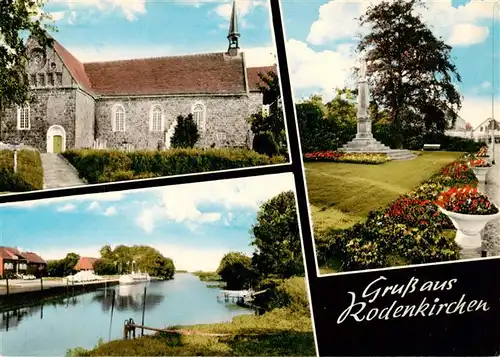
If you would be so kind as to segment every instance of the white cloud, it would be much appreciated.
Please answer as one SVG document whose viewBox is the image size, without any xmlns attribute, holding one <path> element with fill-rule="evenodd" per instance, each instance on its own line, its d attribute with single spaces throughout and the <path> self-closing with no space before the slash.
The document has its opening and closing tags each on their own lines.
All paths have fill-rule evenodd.
<svg viewBox="0 0 500 357">
<path fill-rule="evenodd" d="M 53 12 L 49 13 L 50 16 L 53 21 L 59 21 L 65 18 L 65 14 L 66 15 L 64 11 L 61 11 L 57 12 Z"/>
<path fill-rule="evenodd" d="M 87 209 L 89 211 L 95 211 L 100 209 L 100 205 L 99 202 L 95 201 L 92 201 L 89 205 Z"/>
<path fill-rule="evenodd" d="M 83 201 L 117 201 L 121 200 L 124 196 L 124 192 L 107 192 L 105 193 L 89 194 L 85 195 L 75 196 L 66 196 L 54 198 L 36 200 L 28 201 L 23 201 L 0 204 L 0 208 L 3 207 L 13 207 L 28 208 L 52 204 L 59 202 L 74 201 L 72 202 Z"/>
<path fill-rule="evenodd" d="M 195 229 L 200 224 L 216 222 L 221 220 L 221 213 L 213 211 L 209 212 L 203 212 L 199 209 L 200 204 L 213 204 L 222 206 L 227 209 L 238 208 L 248 208 L 257 210 L 261 203 L 284 191 L 294 190 L 293 174 L 279 174 L 244 178 L 239 179 L 215 181 L 166 187 L 157 189 L 160 201 L 159 206 L 148 205 L 143 208 L 135 221 L 146 233 L 152 233 L 157 223 L 164 219 L 187 224 L 191 229 Z M 232 220 L 232 214 L 227 217 Z"/>
<path fill-rule="evenodd" d="M 452 0 L 426 2 L 427 8 L 419 10 L 424 20 L 432 26 L 436 35 L 441 36 L 448 42 L 463 46 L 483 42 L 489 33 L 487 27 L 481 25 L 482 21 L 493 17 L 493 8 L 494 2 L 475 0 L 456 8 L 452 6 Z M 307 40 L 313 44 L 323 44 L 330 41 L 345 40 L 352 40 L 357 33 L 364 30 L 359 28 L 357 19 L 363 14 L 370 5 L 380 3 L 381 0 L 364 1 L 354 0 L 333 0 L 323 5 L 319 9 L 318 19 L 312 24 Z"/>
<path fill-rule="evenodd" d="M 62 212 L 70 212 L 75 210 L 76 209 L 76 205 L 72 204 L 73 203 L 69 203 L 65 205 L 58 208 L 57 211 Z"/>
<path fill-rule="evenodd" d="M 116 207 L 112 206 L 107 208 L 106 209 L 103 213 L 105 216 L 113 216 L 117 214 L 117 210 Z"/>
<path fill-rule="evenodd" d="M 80 11 L 84 9 L 95 8 L 100 11 L 121 11 L 125 18 L 130 21 L 136 20 L 138 16 L 146 13 L 146 0 L 51 0 L 50 3 L 57 3 L 67 5 L 73 12 Z"/>
<path fill-rule="evenodd" d="M 236 0 L 236 5 L 238 20 L 243 20 L 245 16 L 251 12 L 255 8 L 259 6 L 267 6 L 267 2 L 260 0 Z M 229 1 L 217 6 L 214 11 L 221 17 L 226 20 L 230 19 L 232 8 L 232 1 Z"/>
<path fill-rule="evenodd" d="M 480 87 L 483 89 L 487 89 L 491 88 L 491 84 L 492 86 L 491 82 L 487 81 L 485 81 L 481 83 Z"/>
<path fill-rule="evenodd" d="M 469 45 L 483 42 L 487 38 L 489 34 L 489 29 L 486 27 L 479 26 L 472 24 L 457 24 L 452 28 L 448 44 L 452 46 L 465 46 Z"/>
</svg>

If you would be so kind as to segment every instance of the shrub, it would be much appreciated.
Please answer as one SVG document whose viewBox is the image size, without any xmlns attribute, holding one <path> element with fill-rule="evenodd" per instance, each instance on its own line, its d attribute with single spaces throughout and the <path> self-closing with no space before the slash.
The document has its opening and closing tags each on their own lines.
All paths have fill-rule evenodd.
<svg viewBox="0 0 500 357">
<path fill-rule="evenodd" d="M 14 173 L 14 153 L 9 150 L 2 150 L 0 153 L 0 192 L 19 192 L 43 189 L 43 185 L 44 181 L 42 164 L 39 152 L 29 150 L 20 150 L 18 153 L 18 159 L 17 173 Z"/>
<path fill-rule="evenodd" d="M 171 144 L 173 148 L 193 148 L 200 136 L 198 130 L 197 124 L 194 120 L 192 114 L 190 114 L 186 117 L 181 115 L 177 117 L 177 123 L 175 128 L 174 133 L 171 139 Z"/>
<path fill-rule="evenodd" d="M 63 153 L 66 158 L 77 170 L 81 178 L 85 179 L 89 183 L 97 183 L 156 177 L 240 168 L 282 163 L 286 162 L 285 158 L 280 156 L 270 157 L 245 149 L 174 149 L 163 151 L 149 150 L 130 152 L 114 150 L 103 150 L 83 149 L 81 150 L 70 150 Z"/>
<path fill-rule="evenodd" d="M 278 155 L 280 150 L 279 145 L 276 141 L 272 132 L 261 132 L 263 133 L 258 133 L 254 135 L 252 146 L 253 150 L 261 154 L 264 154 L 270 156 Z"/>
<path fill-rule="evenodd" d="M 309 302 L 307 292 L 305 277 L 293 277 L 288 279 L 266 279 L 260 282 L 257 288 L 260 291 L 268 289 L 266 292 L 256 295 L 254 301 L 256 305 L 268 311 L 278 308 L 287 308 L 291 311 L 309 313 Z"/>
</svg>

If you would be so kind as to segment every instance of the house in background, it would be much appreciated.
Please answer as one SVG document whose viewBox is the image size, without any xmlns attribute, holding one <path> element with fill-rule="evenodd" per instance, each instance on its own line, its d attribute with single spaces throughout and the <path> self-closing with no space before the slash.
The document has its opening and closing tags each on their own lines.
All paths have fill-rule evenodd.
<svg viewBox="0 0 500 357">
<path fill-rule="evenodd" d="M 41 277 L 46 270 L 47 262 L 37 254 L 32 252 L 20 252 L 17 248 L 9 247 L 2 247 L 0 249 L 0 275 L 3 279 L 7 275 L 13 276 L 14 275 L 33 275 L 38 278 Z"/>
<path fill-rule="evenodd" d="M 197 147 L 251 147 L 252 135 L 247 119 L 253 114 L 265 111 L 263 94 L 259 88 L 260 81 L 259 73 L 275 72 L 277 67 L 247 67 L 244 53 L 239 50 L 239 36 L 236 12 L 234 2 L 228 36 L 229 45 L 227 51 L 223 52 L 90 63 L 82 63 L 57 41 L 49 48 L 43 49 L 32 39 L 28 40 L 29 59 L 28 72 L 33 100 L 28 106 L 6 109 L 6 118 L 0 122 L 0 142 L 19 143 L 33 147 L 41 152 L 56 153 L 75 148 L 125 148 L 129 150 L 168 148 L 179 116 L 193 114 L 200 136 Z"/>
<path fill-rule="evenodd" d="M 86 257 L 80 257 L 79 260 L 73 269 L 76 271 L 92 271 L 94 267 L 95 262 L 99 259 L 98 258 Z"/>
<path fill-rule="evenodd" d="M 22 256 L 27 260 L 28 267 L 27 270 L 28 274 L 32 274 L 33 275 L 37 278 L 44 276 L 44 275 L 47 270 L 47 262 L 41 257 L 37 254 L 32 252 L 21 252 Z"/>
<path fill-rule="evenodd" d="M 472 137 L 477 141 L 489 141 L 492 135 L 493 134 L 497 142 L 500 140 L 500 122 L 492 118 L 488 118 L 478 125 L 473 129 Z"/>
</svg>

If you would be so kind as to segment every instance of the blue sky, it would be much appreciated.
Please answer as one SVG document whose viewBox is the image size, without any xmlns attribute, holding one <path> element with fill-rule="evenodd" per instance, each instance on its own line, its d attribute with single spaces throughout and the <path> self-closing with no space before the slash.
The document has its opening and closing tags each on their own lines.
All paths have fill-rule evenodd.
<svg viewBox="0 0 500 357">
<path fill-rule="evenodd" d="M 63 258 L 68 252 L 74 252 L 82 256 L 99 257 L 99 249 L 106 244 L 114 246 L 120 244 L 130 245 L 137 244 L 151 245 L 173 260 L 178 269 L 211 271 L 216 269 L 223 255 L 231 250 L 252 254 L 250 230 L 260 204 L 281 192 L 294 189 L 293 174 L 281 174 L 148 189 L 98 194 L 5 204 L 0 206 L 0 246 L 17 247 L 23 251 L 34 251 L 47 260 Z"/>
<path fill-rule="evenodd" d="M 351 69 L 355 64 L 355 58 L 352 54 L 352 48 L 357 42 L 353 39 L 358 31 L 355 18 L 364 13 L 368 5 L 380 0 L 367 1 L 340 0 L 324 1 L 312 0 L 306 1 L 282 0 L 282 7 L 287 45 L 287 55 L 295 98 L 309 97 L 313 93 L 323 94 L 326 99 L 332 98 L 333 88 L 352 83 Z M 463 97 L 463 108 L 460 114 L 467 121 L 474 125 L 479 123 L 491 116 L 492 83 L 495 82 L 495 116 L 498 120 L 500 113 L 500 4 L 494 6 L 494 1 L 483 0 L 465 1 L 438 0 L 440 1 L 426 1 L 429 9 L 423 13 L 424 20 L 432 26 L 436 35 L 442 36 L 445 42 L 453 46 L 452 55 L 463 80 L 458 89 Z M 494 80 L 492 76 L 492 53 L 495 53 L 497 71 Z M 495 29 L 495 49 L 493 50 L 493 29 Z M 495 18 L 495 26 L 491 25 Z"/>
<path fill-rule="evenodd" d="M 129 0 L 124 1 L 108 0 L 48 0 L 43 11 L 51 14 L 59 31 L 52 35 L 83 62 L 184 54 L 206 52 L 221 52 L 226 50 L 228 45 L 227 36 L 232 1 L 183 0 L 163 1 Z M 274 63 L 274 42 L 267 2 L 263 0 L 237 0 L 241 38 L 240 47 L 246 52 L 250 66 L 267 65 Z"/>
</svg>

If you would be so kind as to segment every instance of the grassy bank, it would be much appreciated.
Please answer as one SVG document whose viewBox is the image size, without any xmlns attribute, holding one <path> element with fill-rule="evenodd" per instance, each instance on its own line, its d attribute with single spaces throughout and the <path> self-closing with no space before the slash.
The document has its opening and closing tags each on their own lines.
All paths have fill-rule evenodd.
<svg viewBox="0 0 500 357">
<path fill-rule="evenodd" d="M 75 349 L 68 352 L 68 356 L 238 356 L 291 356 L 315 356 L 314 340 L 305 283 L 305 278 L 293 278 L 284 281 L 277 288 L 275 294 L 269 295 L 276 307 L 260 316 L 247 315 L 235 317 L 232 322 L 225 323 L 170 327 L 180 333 L 162 333 L 133 340 L 118 340 L 98 345 L 93 350 Z M 211 336 L 206 334 L 220 334 L 225 336 Z"/>
<path fill-rule="evenodd" d="M 320 232 L 331 227 L 342 229 L 347 228 L 366 219 L 369 212 L 387 206 L 390 202 L 414 188 L 421 182 L 429 178 L 445 165 L 458 159 L 463 153 L 449 152 L 424 152 L 415 159 L 406 161 L 391 161 L 381 165 L 356 165 L 344 163 L 314 162 L 305 163 L 306 176 L 309 198 L 311 204 L 312 216 L 315 230 Z"/>
<path fill-rule="evenodd" d="M 219 275 L 215 272 L 209 272 L 199 271 L 195 271 L 197 272 L 192 272 L 191 274 L 196 276 L 202 281 L 214 282 L 218 282 L 222 280 L 221 279 Z"/>
<path fill-rule="evenodd" d="M 63 155 L 77 170 L 81 178 L 89 183 L 98 183 L 148 178 L 231 169 L 282 163 L 286 162 L 285 157 L 276 157 L 270 158 L 265 155 L 261 155 L 251 150 L 243 149 L 172 149 L 163 151 L 147 150 L 128 152 L 116 150 L 94 150 L 90 149 L 65 151 Z"/>
<path fill-rule="evenodd" d="M 14 173 L 14 155 L 13 151 L 7 150 L 0 150 L 0 192 L 20 192 L 43 189 L 43 169 L 40 155 L 37 151 L 23 150 L 18 151 L 18 160 L 17 173 Z"/>
</svg>

